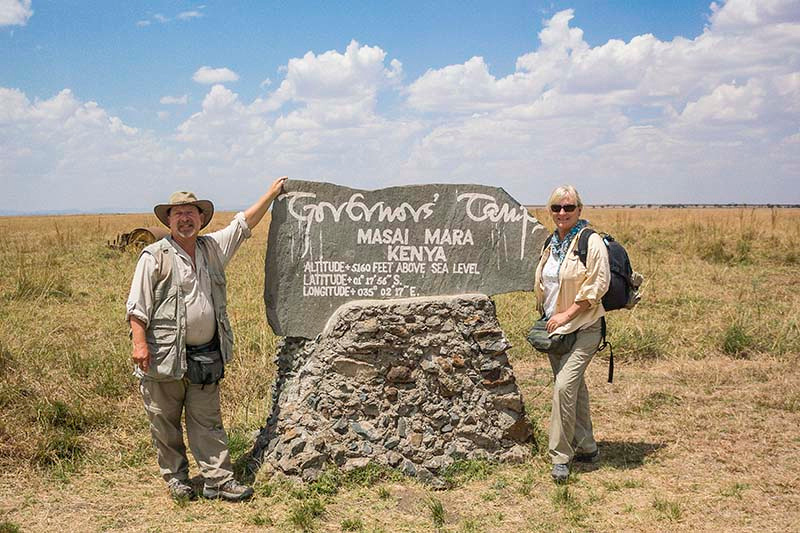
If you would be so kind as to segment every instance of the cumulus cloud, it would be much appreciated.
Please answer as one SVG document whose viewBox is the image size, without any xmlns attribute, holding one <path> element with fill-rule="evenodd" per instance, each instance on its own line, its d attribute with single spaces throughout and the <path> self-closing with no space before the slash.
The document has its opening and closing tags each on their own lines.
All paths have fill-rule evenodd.
<svg viewBox="0 0 800 533">
<path fill-rule="evenodd" d="M 204 67 L 195 72 L 195 81 L 211 85 L 202 101 L 191 102 L 194 111 L 169 136 L 160 136 L 128 126 L 93 102 L 82 102 L 68 90 L 47 100 L 32 100 L 16 89 L 0 89 L 0 176 L 18 176 L 0 207 L 20 205 L 36 191 L 56 191 L 59 205 L 85 201 L 87 187 L 124 181 L 122 176 L 142 176 L 157 192 L 154 201 L 182 186 L 204 191 L 222 205 L 238 205 L 264 191 L 264 174 L 331 181 L 362 188 L 425 182 L 477 182 L 501 185 L 522 202 L 543 202 L 551 187 L 566 182 L 574 183 L 588 202 L 800 202 L 800 44 L 800 24 L 796 15 L 797 0 L 751 2 L 732 0 L 709 8 L 708 24 L 700 34 L 663 41 L 649 34 L 590 46 L 574 23 L 573 10 L 560 11 L 543 22 L 539 33 L 531 32 L 531 49 L 517 58 L 513 72 L 498 76 L 479 55 L 460 63 L 429 70 L 416 79 L 405 81 L 402 63 L 377 45 L 352 42 L 337 50 L 313 51 L 287 61 L 277 80 L 241 91 L 266 89 L 262 97 L 247 101 L 222 84 L 239 78 L 229 69 Z M 163 96 L 162 105 L 190 103 L 185 96 Z M 75 194 L 66 185 L 71 179 L 80 184 Z"/>
<path fill-rule="evenodd" d="M 188 103 L 188 94 L 185 94 L 179 97 L 171 96 L 164 96 L 160 98 L 159 103 L 166 105 L 184 105 Z"/>
<path fill-rule="evenodd" d="M 402 65 L 396 58 L 385 64 L 386 54 L 381 48 L 363 45 L 351 40 L 344 53 L 333 50 L 317 55 L 310 51 L 301 58 L 292 58 L 286 67 L 285 78 L 276 90 L 266 98 L 255 100 L 250 109 L 255 112 L 275 111 L 288 102 L 302 103 L 303 107 L 283 119 L 285 124 L 315 124 L 319 127 L 327 124 L 332 126 L 356 123 L 367 120 L 372 116 L 379 91 L 394 86 L 402 76 Z"/>
<path fill-rule="evenodd" d="M 800 22 L 800 7 L 796 1 L 778 0 L 728 0 L 720 4 L 713 1 L 710 5 L 711 13 L 710 20 L 713 28 L 717 30 L 742 30 L 758 26 L 781 23 L 795 23 Z"/>
<path fill-rule="evenodd" d="M 206 66 L 201 66 L 194 74 L 192 79 L 197 83 L 206 84 L 212 84 L 237 81 L 240 77 L 235 72 L 227 68 L 214 68 Z"/>
<path fill-rule="evenodd" d="M 170 153 L 152 134 L 127 125 L 92 101 L 82 102 L 68 88 L 49 99 L 32 101 L 20 90 L 0 87 L 0 175 L 4 175 L 4 193 L 0 199 L 0 210 L 100 208 L 124 209 L 137 206 L 129 204 L 131 198 L 142 198 L 141 188 L 148 188 L 168 194 L 157 179 L 166 172 L 173 172 Z M 92 205 L 87 205 L 87 199 L 91 199 Z"/>
<path fill-rule="evenodd" d="M 31 0 L 0 0 L 0 27 L 5 26 L 24 26 L 27 22 L 34 12 L 31 8 Z"/>
<path fill-rule="evenodd" d="M 647 201 L 648 195 L 657 195 L 665 201 L 729 201 L 750 194 L 751 201 L 765 201 L 785 192 L 779 186 L 788 169 L 797 169 L 800 158 L 788 149 L 797 133 L 798 113 L 797 71 L 800 64 L 800 11 L 796 0 L 753 2 L 734 0 L 713 6 L 708 27 L 699 36 L 662 41 L 649 34 L 634 37 L 630 41 L 612 40 L 593 48 L 584 41 L 581 29 L 571 27 L 572 9 L 559 12 L 544 24 L 537 49 L 518 57 L 514 74 L 496 78 L 481 57 L 427 72 L 407 87 L 407 104 L 413 109 L 448 116 L 417 142 L 406 166 L 417 174 L 448 169 L 451 176 L 467 179 L 478 169 L 503 176 L 510 190 L 522 196 L 529 180 L 541 180 L 547 187 L 567 180 L 582 185 L 601 202 L 615 201 L 608 191 L 617 183 L 627 182 L 627 201 Z M 758 175 L 761 186 L 755 191 L 743 185 Z M 724 184 L 733 181 L 742 185 L 734 188 Z M 800 192 L 794 187 L 795 202 L 800 198 Z M 647 176 L 646 184 L 635 179 Z"/>
</svg>

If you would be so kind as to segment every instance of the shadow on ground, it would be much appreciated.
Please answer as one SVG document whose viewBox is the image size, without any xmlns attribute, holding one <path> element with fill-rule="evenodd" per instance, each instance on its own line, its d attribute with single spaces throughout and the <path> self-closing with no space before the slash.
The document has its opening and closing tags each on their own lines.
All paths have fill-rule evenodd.
<svg viewBox="0 0 800 533">
<path fill-rule="evenodd" d="M 583 471 L 592 471 L 604 466 L 622 470 L 632 469 L 641 467 L 644 463 L 646 458 L 651 455 L 666 447 L 666 444 L 662 443 L 630 442 L 624 441 L 600 441 L 598 444 L 600 451 L 600 459 L 597 463 L 581 465 Z"/>
</svg>

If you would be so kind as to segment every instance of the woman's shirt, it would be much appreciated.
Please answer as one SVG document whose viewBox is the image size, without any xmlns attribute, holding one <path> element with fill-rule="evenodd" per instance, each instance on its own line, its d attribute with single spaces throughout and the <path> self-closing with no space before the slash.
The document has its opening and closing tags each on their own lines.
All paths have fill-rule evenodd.
<svg viewBox="0 0 800 533">
<path fill-rule="evenodd" d="M 559 264 L 557 258 L 552 254 L 550 254 L 542 270 L 542 280 L 544 297 L 543 310 L 544 316 L 548 318 L 552 317 L 555 313 L 559 284 Z"/>
<path fill-rule="evenodd" d="M 554 314 L 566 311 L 574 303 L 580 301 L 588 301 L 590 308 L 579 313 L 570 321 L 555 330 L 555 333 L 563 334 L 572 332 L 594 323 L 606 313 L 602 305 L 602 298 L 608 289 L 610 278 L 610 271 L 607 250 L 600 234 L 592 234 L 588 240 L 586 266 L 581 261 L 575 251 L 580 236 L 580 232 L 572 240 L 560 268 L 554 312 L 545 315 L 550 317 Z M 543 273 L 545 266 L 550 260 L 550 246 L 543 253 L 536 270 L 535 289 L 541 312 L 546 312 L 547 298 Z"/>
</svg>

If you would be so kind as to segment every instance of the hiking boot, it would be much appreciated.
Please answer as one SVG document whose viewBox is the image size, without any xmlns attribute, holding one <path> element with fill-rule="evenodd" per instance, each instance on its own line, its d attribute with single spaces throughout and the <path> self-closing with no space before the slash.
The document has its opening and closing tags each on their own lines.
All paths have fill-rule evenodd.
<svg viewBox="0 0 800 533">
<path fill-rule="evenodd" d="M 554 464 L 552 470 L 551 475 L 555 483 L 564 483 L 567 481 L 570 472 L 568 464 Z"/>
<path fill-rule="evenodd" d="M 188 481 L 176 478 L 171 478 L 168 482 L 168 489 L 171 497 L 177 501 L 185 501 L 195 499 L 195 493 L 193 488 Z"/>
<path fill-rule="evenodd" d="M 236 480 L 232 479 L 216 487 L 204 486 L 203 493 L 204 498 L 212 499 L 221 498 L 228 501 L 237 502 L 250 499 L 253 495 L 253 491 L 252 487 L 240 484 Z"/>
<path fill-rule="evenodd" d="M 584 463 L 594 463 L 598 462 L 600 458 L 599 449 L 597 449 L 593 452 L 589 453 L 578 453 L 573 457 L 574 461 Z"/>
</svg>

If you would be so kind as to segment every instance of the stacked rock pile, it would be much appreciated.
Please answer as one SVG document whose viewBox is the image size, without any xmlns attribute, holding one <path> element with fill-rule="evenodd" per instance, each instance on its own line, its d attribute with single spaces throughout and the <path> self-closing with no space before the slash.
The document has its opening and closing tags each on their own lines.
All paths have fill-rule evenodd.
<svg viewBox="0 0 800 533">
<path fill-rule="evenodd" d="M 336 311 L 317 340 L 286 339 L 277 354 L 278 371 L 273 390 L 273 410 L 257 440 L 253 455 L 267 466 L 309 482 L 317 478 L 329 461 L 346 470 L 373 462 L 395 468 L 435 485 L 441 485 L 440 471 L 457 460 L 480 458 L 498 461 L 522 461 L 528 454 L 525 444 L 531 440 L 531 429 L 506 351 L 510 346 L 497 321 L 493 302 L 483 294 L 398 300 L 349 302 Z"/>
</svg>

